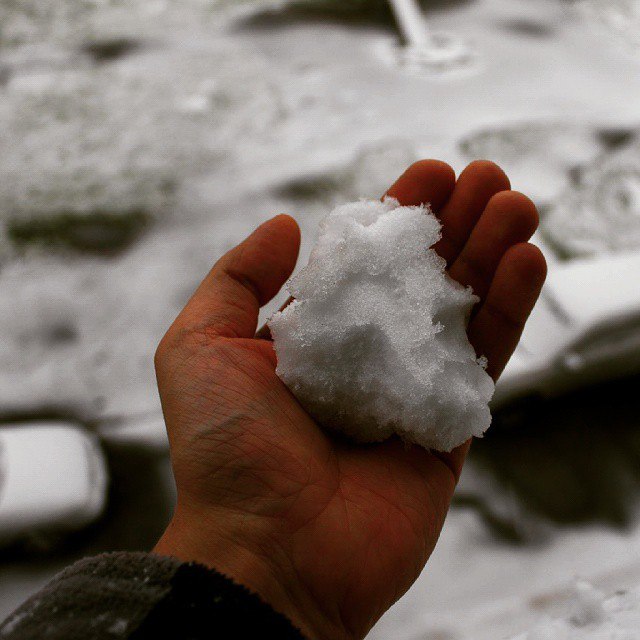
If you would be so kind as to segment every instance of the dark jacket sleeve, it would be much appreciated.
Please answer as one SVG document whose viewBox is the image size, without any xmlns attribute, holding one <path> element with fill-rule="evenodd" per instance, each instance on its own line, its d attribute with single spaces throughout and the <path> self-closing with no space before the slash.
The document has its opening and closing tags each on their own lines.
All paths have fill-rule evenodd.
<svg viewBox="0 0 640 640">
<path fill-rule="evenodd" d="M 83 560 L 64 570 L 39 592 L 30 598 L 0 625 L 0 640 L 149 640 L 153 639 L 200 640 L 252 639 L 271 636 L 280 640 L 304 640 L 302 634 L 282 615 L 276 612 L 256 595 L 223 575 L 197 564 L 183 564 L 176 560 L 145 553 L 113 553 Z"/>
</svg>

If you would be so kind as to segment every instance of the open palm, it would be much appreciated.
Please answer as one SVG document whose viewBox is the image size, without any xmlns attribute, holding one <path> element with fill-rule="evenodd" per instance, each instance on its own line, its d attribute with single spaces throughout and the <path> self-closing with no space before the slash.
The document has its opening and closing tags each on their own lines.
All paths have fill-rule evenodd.
<svg viewBox="0 0 640 640">
<path fill-rule="evenodd" d="M 178 494 L 177 512 L 155 551 L 212 566 L 253 589 L 275 608 L 289 616 L 309 638 L 363 638 L 379 617 L 414 583 L 436 544 L 469 444 L 449 454 L 437 454 L 393 440 L 372 446 L 352 445 L 326 434 L 307 414 L 275 374 L 276 356 L 267 334 L 255 335 L 259 308 L 277 293 L 295 266 L 299 245 L 299 230 L 291 217 L 279 216 L 261 226 L 247 240 L 223 257 L 215 266 L 162 341 L 156 356 L 157 375 L 170 441 Z M 478 354 L 488 356 L 490 374 L 497 379 L 516 345 L 525 322 L 537 298 L 545 276 L 545 262 L 539 251 L 527 242 L 537 226 L 536 207 L 524 196 L 512 191 L 504 173 L 491 162 L 475 162 L 457 180 L 449 166 L 434 160 L 414 164 L 388 192 L 404 205 L 429 202 L 443 223 L 443 238 L 435 248 L 447 260 L 452 278 L 472 287 L 481 300 L 469 327 L 469 336 Z"/>
</svg>

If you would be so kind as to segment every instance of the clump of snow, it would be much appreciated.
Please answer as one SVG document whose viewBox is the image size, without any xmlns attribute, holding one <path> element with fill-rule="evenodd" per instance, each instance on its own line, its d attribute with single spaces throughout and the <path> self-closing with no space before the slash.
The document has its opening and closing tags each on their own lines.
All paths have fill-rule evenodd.
<svg viewBox="0 0 640 640">
<path fill-rule="evenodd" d="M 596 255 L 640 248 L 640 144 L 634 143 L 616 152 L 603 155 L 582 171 L 576 184 L 567 189 L 543 219 L 543 229 L 547 237 L 568 257 Z"/>
<path fill-rule="evenodd" d="M 602 622 L 604 617 L 604 606 L 603 608 L 604 595 L 587 582 L 579 581 L 574 585 L 574 590 L 569 617 L 569 620 L 574 626 L 581 627 Z"/>
<path fill-rule="evenodd" d="M 0 5 L 0 47 L 10 48 L 23 45 L 47 43 L 56 46 L 77 45 L 94 37 L 111 37 L 123 34 L 141 34 L 166 33 L 166 29 L 181 24 L 202 24 L 218 16 L 213 12 L 221 0 L 183 0 L 178 6 L 166 0 L 57 0 L 53 2 L 43 2 L 39 0 L 5 0 Z"/>
<path fill-rule="evenodd" d="M 15 51 L 9 58 L 0 109 L 0 118 L 5 124 L 0 169 L 0 225 L 48 222 L 63 216 L 124 218 L 141 214 L 151 222 L 173 215 L 177 218 L 210 216 L 211 199 L 218 200 L 221 189 L 211 176 L 224 182 L 220 167 L 236 156 L 247 157 L 246 144 L 252 147 L 270 137 L 277 122 L 286 117 L 279 90 L 265 69 L 265 63 L 258 56 L 242 51 L 237 43 L 202 39 L 187 47 L 141 39 L 135 31 L 118 33 L 116 40 L 92 39 L 84 40 L 75 57 L 65 53 L 39 63 Z M 130 54 L 106 64 L 91 61 L 85 50 L 118 41 L 135 43 Z M 237 83 L 239 58 L 242 62 L 243 82 Z M 101 12 L 93 18 L 100 23 Z M 8 240 L 0 237 L 0 247 Z"/>
<path fill-rule="evenodd" d="M 581 0 L 576 4 L 599 29 L 606 29 L 620 38 L 621 42 L 633 52 L 637 53 L 640 45 L 639 31 L 640 27 L 640 3 L 636 0 Z"/>
<path fill-rule="evenodd" d="M 638 134 L 635 127 L 609 127 L 597 128 L 590 125 L 555 122 L 525 122 L 479 131 L 461 141 L 460 149 L 468 159 L 487 157 L 497 162 L 508 174 L 513 184 L 531 196 L 543 209 L 541 228 L 545 239 L 560 257 L 571 258 L 623 251 L 640 247 L 640 170 Z"/>
<path fill-rule="evenodd" d="M 640 636 L 640 591 L 619 592 L 608 598 L 601 592 L 588 583 L 580 581 L 576 583 L 568 608 L 564 616 L 539 623 L 528 632 L 518 636 L 512 640 L 638 640 Z"/>
<path fill-rule="evenodd" d="M 186 172 L 207 165 L 214 155 L 196 144 L 199 125 L 174 108 L 176 83 L 160 72 L 154 72 L 151 64 L 142 62 L 127 73 L 108 67 L 88 73 L 83 68 L 34 74 L 15 75 L 10 81 L 0 111 L 8 130 L 0 165 L 0 219 L 43 219 L 63 213 L 91 214 L 97 211 L 107 214 L 140 211 L 155 218 L 173 202 L 173 194 Z M 196 81 L 184 73 L 179 77 L 187 87 Z M 183 69 L 189 62 L 181 60 L 174 64 Z"/>
<path fill-rule="evenodd" d="M 577 123 L 538 121 L 527 121 L 499 125 L 475 131 L 460 141 L 459 148 L 469 161 L 481 158 L 489 158 L 500 165 L 509 176 L 512 184 L 529 195 L 538 205 L 552 202 L 568 187 L 572 170 L 576 167 L 591 162 L 606 149 L 593 127 Z"/>
<path fill-rule="evenodd" d="M 363 201 L 339 206 L 321 223 L 320 236 L 307 266 L 289 282 L 289 291 L 296 300 L 269 321 L 278 358 L 277 372 L 305 408 L 323 425 L 363 442 L 381 441 L 395 433 L 424 447 L 449 451 L 473 436 L 481 436 L 491 423 L 488 405 L 495 387 L 466 337 L 466 322 L 478 297 L 445 274 L 445 261 L 431 248 L 441 236 L 441 225 L 428 207 L 401 207 L 395 199 L 383 201 Z"/>
<path fill-rule="evenodd" d="M 73 28 L 87 16 L 94 7 L 95 3 L 87 0 L 58 0 L 54 3 L 35 0 L 14 0 L 5 2 L 0 5 L 0 23 L 3 27 L 0 42 L 1 46 L 13 45 L 47 39 L 49 37 L 55 37 L 61 40 L 73 33 Z"/>
</svg>

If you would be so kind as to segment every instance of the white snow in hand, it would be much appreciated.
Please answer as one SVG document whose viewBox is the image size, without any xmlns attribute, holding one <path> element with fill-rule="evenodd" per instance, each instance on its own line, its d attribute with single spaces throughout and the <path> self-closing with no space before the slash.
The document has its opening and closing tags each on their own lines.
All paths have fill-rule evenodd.
<svg viewBox="0 0 640 640">
<path fill-rule="evenodd" d="M 495 386 L 465 335 L 470 311 L 479 298 L 445 274 L 446 263 L 431 247 L 441 238 L 441 225 L 428 207 L 401 207 L 396 200 L 363 201 L 339 206 L 320 224 L 320 235 L 307 266 L 287 285 L 295 301 L 269 321 L 278 358 L 277 373 L 302 404 L 321 424 L 361 442 L 379 442 L 394 434 L 428 448 L 449 451 L 472 436 L 481 436 L 492 422 L 488 404 Z"/>
</svg>

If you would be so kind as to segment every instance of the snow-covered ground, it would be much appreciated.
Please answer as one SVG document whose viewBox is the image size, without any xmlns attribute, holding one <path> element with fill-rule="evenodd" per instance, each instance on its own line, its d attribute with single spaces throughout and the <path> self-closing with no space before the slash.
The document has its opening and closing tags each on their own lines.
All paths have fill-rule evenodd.
<svg viewBox="0 0 640 640">
<path fill-rule="evenodd" d="M 119 443 L 136 437 L 162 450 L 164 442 L 151 359 L 157 341 L 212 262 L 260 222 L 280 210 L 294 214 L 304 230 L 303 262 L 319 219 L 334 202 L 379 194 L 405 166 L 418 157 L 440 157 L 460 170 L 468 160 L 485 156 L 504 164 L 516 188 L 532 195 L 544 213 L 541 241 L 551 260 L 640 245 L 640 145 L 636 142 L 640 99 L 640 6 L 630 0 L 478 0 L 439 2 L 427 15 L 434 30 L 451 33 L 473 52 L 471 61 L 444 73 L 403 64 L 394 29 L 305 19 L 302 12 L 286 12 L 285 2 L 126 0 L 13 0 L 0 5 L 0 331 L 0 414 L 9 416 L 56 412 L 77 417 Z M 640 583 L 640 568 L 633 559 L 640 546 L 640 531 L 617 532 L 601 527 L 561 529 L 544 547 L 513 547 L 491 539 L 475 512 L 453 510 L 433 559 L 417 584 L 370 635 L 375 640 L 498 638 L 521 632 L 563 598 L 577 574 L 607 593 Z M 12 568 L 12 580 L 0 579 L 0 616 L 14 605 L 21 578 Z M 51 574 L 44 565 L 36 583 Z"/>
</svg>

